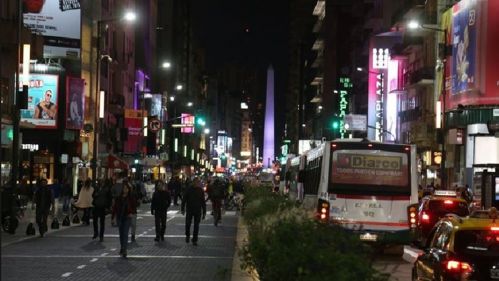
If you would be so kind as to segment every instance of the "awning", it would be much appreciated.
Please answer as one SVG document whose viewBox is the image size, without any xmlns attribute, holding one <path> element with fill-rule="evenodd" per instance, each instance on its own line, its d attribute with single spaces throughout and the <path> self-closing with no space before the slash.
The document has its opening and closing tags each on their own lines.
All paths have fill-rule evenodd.
<svg viewBox="0 0 499 281">
<path fill-rule="evenodd" d="M 108 168 L 111 169 L 115 169 L 128 170 L 129 168 L 129 166 L 127 162 L 121 158 L 115 155 L 111 154 L 109 154 L 108 159 Z"/>
</svg>

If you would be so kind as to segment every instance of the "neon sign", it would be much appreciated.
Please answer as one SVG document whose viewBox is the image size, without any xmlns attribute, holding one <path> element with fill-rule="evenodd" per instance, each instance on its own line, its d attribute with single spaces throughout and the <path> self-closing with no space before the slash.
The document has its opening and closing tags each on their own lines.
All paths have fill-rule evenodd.
<svg viewBox="0 0 499 281">
<path fill-rule="evenodd" d="M 340 96 L 339 107 L 339 128 L 340 136 L 342 139 L 344 138 L 346 133 L 345 122 L 344 118 L 348 112 L 348 96 L 347 98 L 348 93 L 347 89 L 353 88 L 353 82 L 352 84 L 350 78 L 346 77 L 342 77 L 341 79 L 340 77 L 340 88 L 344 88 L 343 89 L 339 91 Z"/>
<path fill-rule="evenodd" d="M 378 141 L 382 141 L 383 119 L 383 103 L 384 81 L 384 77 L 383 73 L 379 73 L 377 74 L 376 75 L 376 96 L 375 113 L 376 119 L 375 126 L 376 130 L 375 139 Z"/>
<path fill-rule="evenodd" d="M 390 58 L 389 50 L 388 48 L 382 49 L 373 48 L 372 52 L 373 64 L 373 69 L 386 69 L 388 65 L 388 61 Z"/>
</svg>

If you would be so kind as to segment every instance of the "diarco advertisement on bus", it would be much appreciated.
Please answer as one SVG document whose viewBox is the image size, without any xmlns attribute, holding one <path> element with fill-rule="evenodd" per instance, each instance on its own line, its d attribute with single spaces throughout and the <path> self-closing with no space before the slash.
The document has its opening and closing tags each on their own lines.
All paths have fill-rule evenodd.
<svg viewBox="0 0 499 281">
<path fill-rule="evenodd" d="M 44 128 L 55 129 L 57 126 L 56 122 L 58 110 L 58 75 L 51 75 L 31 74 L 29 78 L 28 99 L 28 109 L 21 109 L 21 122 L 31 123 L 36 128 Z M 22 82 L 22 74 L 20 79 Z"/>
<path fill-rule="evenodd" d="M 407 186 L 408 182 L 408 158 L 406 154 L 393 152 L 382 152 L 382 154 L 378 151 L 354 150 L 340 150 L 333 153 L 332 162 L 332 175 L 330 178 L 332 184 L 350 184 L 359 185 L 390 186 Z"/>
</svg>

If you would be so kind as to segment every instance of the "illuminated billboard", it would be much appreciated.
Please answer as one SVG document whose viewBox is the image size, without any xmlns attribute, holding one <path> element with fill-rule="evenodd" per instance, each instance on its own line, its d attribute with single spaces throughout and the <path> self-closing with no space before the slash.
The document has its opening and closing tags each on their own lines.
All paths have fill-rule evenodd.
<svg viewBox="0 0 499 281">
<path fill-rule="evenodd" d="M 195 132 L 194 128 L 195 120 L 195 116 L 188 113 L 182 113 L 181 116 L 181 124 L 185 126 L 181 127 L 181 133 L 189 134 L 193 134 Z"/>
<path fill-rule="evenodd" d="M 497 61 L 499 61 L 499 55 L 496 49 L 499 41 L 499 1 L 493 0 L 462 0 L 453 6 L 451 10 L 452 16 L 450 21 L 451 35 L 448 42 L 452 45 L 453 50 L 446 69 L 450 70 L 448 77 L 450 84 L 448 88 L 448 98 L 445 105 L 447 110 L 456 109 L 459 104 L 470 105 L 499 104 L 499 89 L 497 85 Z"/>
<path fill-rule="evenodd" d="M 30 29 L 34 33 L 44 36 L 44 57 L 47 58 L 57 57 L 78 59 L 80 56 L 80 40 L 81 16 L 80 1 L 76 0 L 23 0 L 23 7 L 25 12 L 23 16 L 24 25 Z"/>
<path fill-rule="evenodd" d="M 80 130 L 83 128 L 84 118 L 85 98 L 84 91 L 84 86 L 85 82 L 83 79 L 71 77 L 66 78 L 66 129 L 73 129 Z"/>
<path fill-rule="evenodd" d="M 349 184 L 362 185 L 385 186 L 407 186 L 409 181 L 408 172 L 408 158 L 406 154 L 394 152 L 373 153 L 365 150 L 339 150 L 333 152 L 331 171 L 333 176 L 329 178 L 332 184 Z"/>
<path fill-rule="evenodd" d="M 21 122 L 31 123 L 37 129 L 43 128 L 44 129 L 53 129 L 57 128 L 58 100 L 58 75 L 52 75 L 32 74 L 29 76 L 28 95 L 28 109 L 21 109 Z M 20 78 L 22 82 L 22 74 Z"/>
</svg>

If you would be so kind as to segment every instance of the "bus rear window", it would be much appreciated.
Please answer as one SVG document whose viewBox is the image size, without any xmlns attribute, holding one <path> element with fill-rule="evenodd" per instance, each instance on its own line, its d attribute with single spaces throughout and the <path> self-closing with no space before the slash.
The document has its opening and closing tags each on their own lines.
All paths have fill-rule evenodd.
<svg viewBox="0 0 499 281">
<path fill-rule="evenodd" d="M 476 256 L 499 257 L 499 232 L 495 231 L 483 230 L 461 230 L 456 232 L 455 237 L 454 247 L 457 254 L 472 255 Z"/>
</svg>

